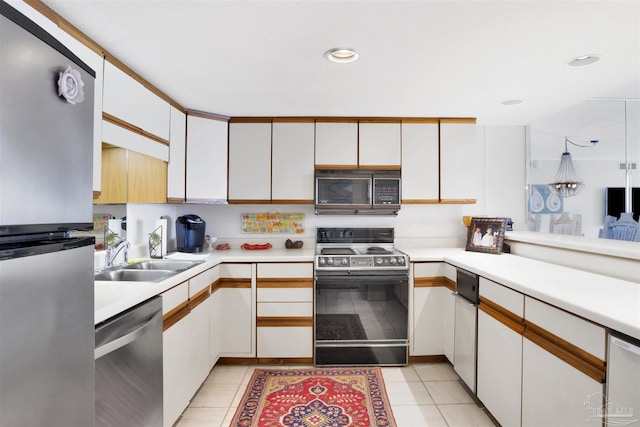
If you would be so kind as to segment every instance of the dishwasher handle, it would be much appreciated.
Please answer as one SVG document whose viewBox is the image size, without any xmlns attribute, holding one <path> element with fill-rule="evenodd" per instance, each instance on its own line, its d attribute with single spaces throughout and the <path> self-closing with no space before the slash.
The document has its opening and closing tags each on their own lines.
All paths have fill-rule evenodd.
<svg viewBox="0 0 640 427">
<path fill-rule="evenodd" d="M 638 346 L 613 336 L 611 338 L 611 343 L 638 356 L 640 356 L 640 347 L 638 347 Z"/>
<path fill-rule="evenodd" d="M 148 319 L 139 327 L 133 331 L 108 342 L 94 350 L 94 361 L 131 343 L 146 333 L 147 330 L 154 321 L 156 317 L 160 315 L 160 313 L 156 313 Z"/>
</svg>

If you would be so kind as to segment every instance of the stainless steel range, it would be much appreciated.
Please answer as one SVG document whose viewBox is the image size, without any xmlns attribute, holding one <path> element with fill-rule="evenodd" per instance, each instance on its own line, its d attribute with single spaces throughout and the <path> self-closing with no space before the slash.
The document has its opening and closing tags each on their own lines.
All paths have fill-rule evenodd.
<svg viewBox="0 0 640 427">
<path fill-rule="evenodd" d="M 314 299 L 314 364 L 321 366 L 350 365 L 406 365 L 408 361 L 408 293 L 409 259 L 407 255 L 394 248 L 394 228 L 318 228 L 315 262 Z"/>
</svg>

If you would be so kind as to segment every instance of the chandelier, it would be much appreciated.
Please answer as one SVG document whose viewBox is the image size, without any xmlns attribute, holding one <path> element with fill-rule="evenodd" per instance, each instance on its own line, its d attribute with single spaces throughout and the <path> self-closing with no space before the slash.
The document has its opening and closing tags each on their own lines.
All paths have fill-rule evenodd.
<svg viewBox="0 0 640 427">
<path fill-rule="evenodd" d="M 569 143 L 575 146 L 585 148 L 592 147 L 599 142 L 595 140 L 590 141 L 591 145 L 583 145 L 577 144 L 569 140 L 565 136 L 565 149 L 562 154 L 559 168 L 554 180 L 548 186 L 551 191 L 561 197 L 570 197 L 578 194 L 584 189 L 584 183 L 578 178 L 573 166 L 571 155 L 567 148 L 567 144 Z"/>
</svg>

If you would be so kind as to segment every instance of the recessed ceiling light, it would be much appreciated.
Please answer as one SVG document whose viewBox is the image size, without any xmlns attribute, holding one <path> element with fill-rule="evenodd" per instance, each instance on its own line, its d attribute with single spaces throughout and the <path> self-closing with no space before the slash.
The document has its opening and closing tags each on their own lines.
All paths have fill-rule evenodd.
<svg viewBox="0 0 640 427">
<path fill-rule="evenodd" d="M 510 99 L 512 100 L 507 100 L 502 102 L 502 105 L 508 106 L 512 106 L 517 105 L 522 103 L 524 101 L 517 99 Z"/>
<path fill-rule="evenodd" d="M 359 53 L 353 49 L 349 48 L 335 48 L 330 50 L 325 53 L 325 57 L 329 60 L 333 62 L 340 63 L 347 63 L 356 61 L 359 57 Z"/>
<path fill-rule="evenodd" d="M 584 66 L 592 64 L 598 61 L 601 58 L 597 55 L 584 55 L 571 59 L 568 63 L 568 65 L 574 67 Z"/>
</svg>

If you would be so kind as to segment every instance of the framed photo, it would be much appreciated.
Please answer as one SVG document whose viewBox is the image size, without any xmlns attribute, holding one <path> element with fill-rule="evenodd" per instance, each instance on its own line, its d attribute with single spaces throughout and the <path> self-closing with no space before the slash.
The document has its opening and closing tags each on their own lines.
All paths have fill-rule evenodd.
<svg viewBox="0 0 640 427">
<path fill-rule="evenodd" d="M 467 251 L 471 251 L 496 254 L 500 254 L 502 251 L 507 218 L 499 218 L 473 217 L 468 230 L 466 248 Z"/>
</svg>

